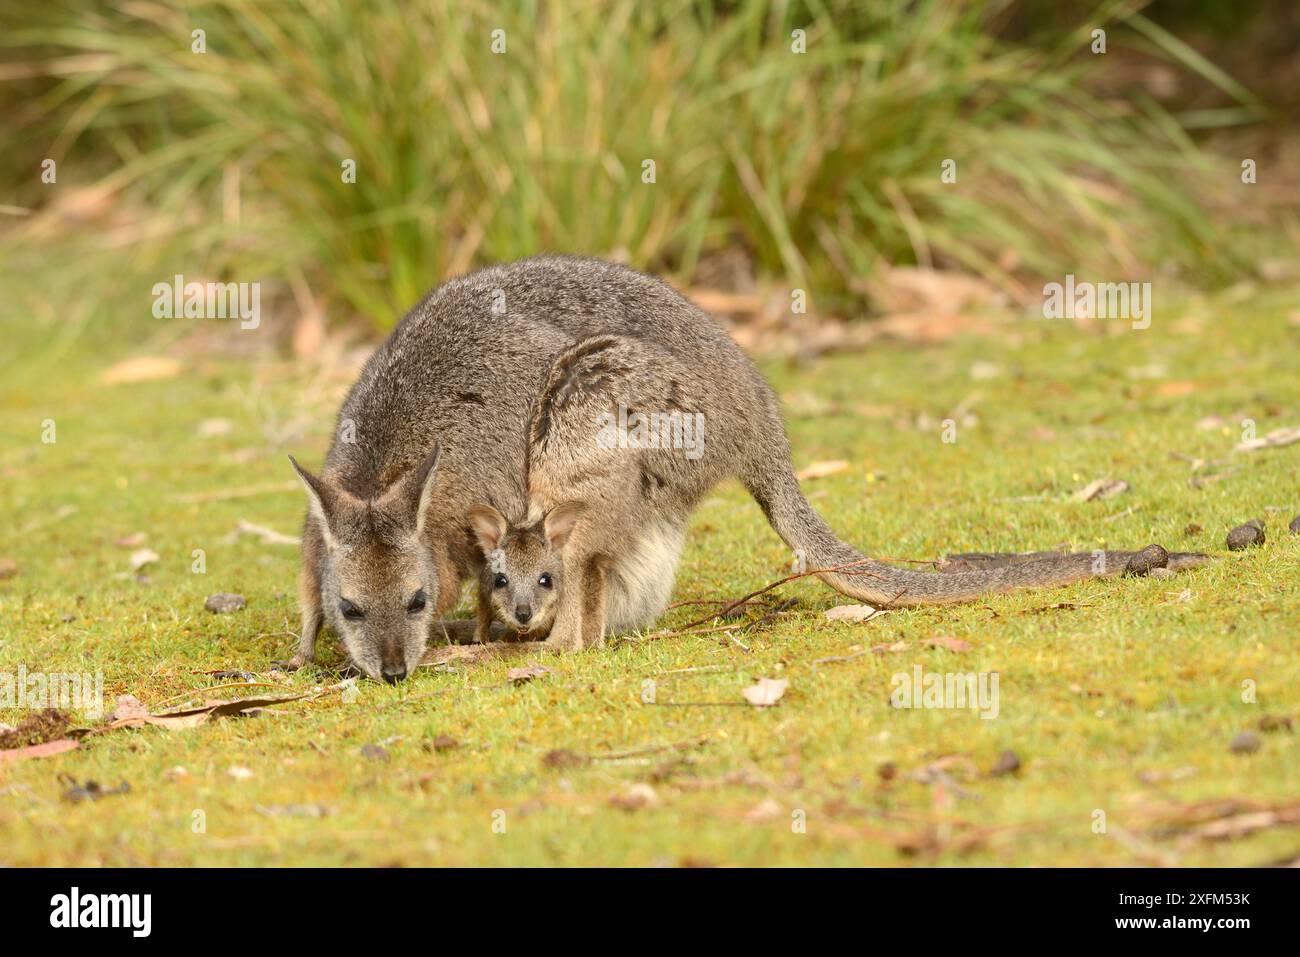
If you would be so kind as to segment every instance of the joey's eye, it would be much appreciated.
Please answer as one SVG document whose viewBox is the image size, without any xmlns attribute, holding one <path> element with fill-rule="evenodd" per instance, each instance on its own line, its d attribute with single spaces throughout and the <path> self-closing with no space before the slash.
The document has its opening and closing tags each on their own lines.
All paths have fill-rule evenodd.
<svg viewBox="0 0 1300 957">
<path fill-rule="evenodd" d="M 345 619 L 355 621 L 363 619 L 364 615 L 363 611 L 350 601 L 346 599 L 342 599 L 340 603 L 340 611 Z"/>
<path fill-rule="evenodd" d="M 508 586 L 508 578 L 503 574 L 498 574 L 494 580 L 494 587 L 499 589 Z"/>
<path fill-rule="evenodd" d="M 413 613 L 421 611 L 425 608 L 427 599 L 425 591 L 422 588 L 415 593 L 407 607 L 408 612 Z"/>
<path fill-rule="evenodd" d="M 548 589 L 553 587 L 553 582 L 550 573 L 543 573 L 539 578 L 538 582 L 540 586 Z"/>
</svg>

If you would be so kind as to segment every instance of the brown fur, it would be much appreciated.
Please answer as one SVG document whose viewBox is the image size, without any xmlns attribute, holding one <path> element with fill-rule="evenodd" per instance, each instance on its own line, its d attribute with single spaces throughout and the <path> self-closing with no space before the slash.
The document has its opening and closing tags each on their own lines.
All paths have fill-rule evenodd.
<svg viewBox="0 0 1300 957">
<path fill-rule="evenodd" d="M 370 359 L 340 410 L 339 429 L 319 477 L 300 469 L 310 506 L 303 546 L 303 632 L 294 663 L 310 662 L 321 621 L 340 633 L 353 662 L 370 676 L 394 679 L 418 663 L 438 611 L 455 605 L 461 583 L 480 575 L 485 558 L 467 516 L 480 503 L 522 522 L 529 511 L 576 499 L 590 508 L 563 548 L 564 577 L 548 643 L 568 650 L 598 643 L 605 632 L 647 623 L 666 603 L 688 518 L 702 496 L 724 478 L 739 477 L 783 540 L 814 569 L 862 561 L 853 572 L 825 573 L 824 581 L 847 594 L 879 604 L 926 604 L 968 600 L 991 592 L 1121 572 L 1131 552 L 1075 557 L 938 575 L 870 561 L 836 537 L 799 491 L 776 397 L 756 369 L 720 327 L 688 300 L 659 280 L 598 260 L 547 256 L 486 269 L 445 283 L 418 304 Z M 621 399 L 628 409 L 701 413 L 707 426 L 703 455 L 693 460 L 672 449 L 606 449 L 592 443 L 592 414 L 614 408 Z M 341 612 L 344 597 L 365 608 L 365 622 L 348 621 Z M 419 615 L 406 610 L 416 584 L 428 597 Z M 1170 568 L 1200 560 L 1194 556 L 1171 556 Z M 441 443 L 442 458 L 429 468 L 430 451 Z"/>
</svg>

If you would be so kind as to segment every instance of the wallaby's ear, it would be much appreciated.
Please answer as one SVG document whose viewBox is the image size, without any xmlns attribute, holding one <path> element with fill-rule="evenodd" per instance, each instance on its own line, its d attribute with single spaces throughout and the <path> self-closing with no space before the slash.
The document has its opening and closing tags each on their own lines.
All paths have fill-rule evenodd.
<svg viewBox="0 0 1300 957">
<path fill-rule="evenodd" d="M 567 502 L 556 506 L 546 513 L 543 520 L 544 533 L 551 548 L 558 551 L 563 549 L 573 529 L 585 510 L 585 506 L 579 502 Z"/>
<path fill-rule="evenodd" d="M 381 506 L 395 509 L 402 519 L 414 527 L 417 535 L 422 534 L 427 509 L 436 477 L 441 451 L 440 444 L 435 443 L 433 448 L 418 465 L 393 483 L 380 497 Z"/>
<path fill-rule="evenodd" d="M 302 482 L 307 493 L 311 512 L 317 520 L 328 547 L 333 548 L 335 544 L 335 537 L 332 524 L 338 506 L 338 493 L 330 484 L 299 465 L 294 456 L 290 454 L 289 459 L 295 471 Z"/>
<path fill-rule="evenodd" d="M 471 508 L 468 514 L 470 524 L 485 555 L 498 548 L 508 526 L 506 519 L 498 510 L 488 505 L 478 505 Z"/>
</svg>

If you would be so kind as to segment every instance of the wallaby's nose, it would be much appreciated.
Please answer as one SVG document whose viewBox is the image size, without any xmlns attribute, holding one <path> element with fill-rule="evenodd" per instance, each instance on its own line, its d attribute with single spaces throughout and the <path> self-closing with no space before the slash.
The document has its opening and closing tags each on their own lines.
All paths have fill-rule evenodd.
<svg viewBox="0 0 1300 957">
<path fill-rule="evenodd" d="M 382 673 L 385 683 L 394 684 L 405 679 L 407 674 L 406 667 L 403 665 L 392 667 L 386 666 L 382 668 Z"/>
<path fill-rule="evenodd" d="M 515 613 L 516 620 L 523 624 L 527 623 L 531 617 L 531 608 L 526 605 L 516 606 Z"/>
</svg>

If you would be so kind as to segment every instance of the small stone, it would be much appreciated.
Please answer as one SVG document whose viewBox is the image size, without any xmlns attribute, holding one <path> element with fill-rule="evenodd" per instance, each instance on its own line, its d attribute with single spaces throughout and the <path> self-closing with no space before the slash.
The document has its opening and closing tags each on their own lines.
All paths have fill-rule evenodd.
<svg viewBox="0 0 1300 957">
<path fill-rule="evenodd" d="M 617 807 L 630 811 L 653 806 L 660 803 L 660 799 L 656 791 L 648 784 L 641 782 L 632 784 L 620 794 L 611 798 L 610 803 Z"/>
<path fill-rule="evenodd" d="M 1014 751 L 1008 750 L 1003 750 L 994 766 L 989 773 L 993 776 L 998 777 L 1016 773 L 1021 769 L 1021 762 L 1018 756 Z"/>
<path fill-rule="evenodd" d="M 1129 558 L 1123 574 L 1133 576 L 1146 576 L 1156 569 L 1162 569 L 1166 567 L 1168 562 L 1168 552 L 1158 544 L 1151 544 Z"/>
<path fill-rule="evenodd" d="M 458 740 L 447 734 L 440 734 L 433 740 L 432 745 L 433 751 L 440 752 L 456 749 L 460 746 Z"/>
<path fill-rule="evenodd" d="M 1300 535 L 1300 515 L 1298 515 L 1292 519 L 1288 527 L 1291 533 L 1294 534 Z"/>
<path fill-rule="evenodd" d="M 1170 569 L 1166 567 L 1158 567 L 1151 570 L 1149 574 L 1151 578 L 1166 579 L 1174 577 L 1175 573 Z"/>
<path fill-rule="evenodd" d="M 1242 731 L 1233 738 L 1228 749 L 1235 754 L 1250 754 L 1259 750 L 1261 743 L 1259 735 L 1251 731 Z"/>
<path fill-rule="evenodd" d="M 247 602 L 243 595 L 233 593 L 217 593 L 207 597 L 204 604 L 205 609 L 212 613 L 227 614 L 241 610 L 246 607 Z"/>
<path fill-rule="evenodd" d="M 369 744 L 362 747 L 361 752 L 362 755 L 372 760 L 376 760 L 385 761 L 389 759 L 389 752 L 382 746 L 374 744 Z"/>
<path fill-rule="evenodd" d="M 1291 731 L 1293 724 L 1293 719 L 1291 715 L 1265 715 L 1259 719 L 1258 726 L 1262 732 L 1271 732 L 1281 730 Z"/>
<path fill-rule="evenodd" d="M 1231 530 L 1227 536 L 1226 542 L 1228 550 L 1237 551 L 1243 550 L 1248 547 L 1262 545 L 1266 539 L 1261 520 L 1256 519 Z"/>
</svg>

